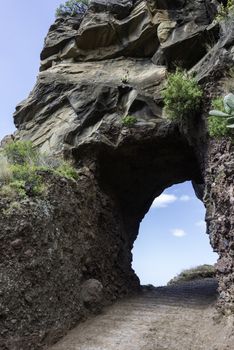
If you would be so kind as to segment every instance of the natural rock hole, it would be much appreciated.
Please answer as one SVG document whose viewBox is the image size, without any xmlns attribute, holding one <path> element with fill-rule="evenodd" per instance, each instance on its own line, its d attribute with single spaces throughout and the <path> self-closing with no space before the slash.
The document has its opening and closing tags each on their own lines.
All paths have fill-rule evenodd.
<svg viewBox="0 0 234 350">
<path fill-rule="evenodd" d="M 185 138 L 179 133 L 177 129 L 162 129 L 157 131 L 157 137 L 147 135 L 147 131 L 141 133 L 139 139 L 135 140 L 136 134 L 124 141 L 127 143 L 114 150 L 105 148 L 100 151 L 99 158 L 99 181 L 101 189 L 112 199 L 118 213 L 118 226 L 121 224 L 123 231 L 121 241 L 116 240 L 117 254 L 117 261 L 114 262 L 113 275 L 117 275 L 119 269 L 121 272 L 121 278 L 125 279 L 126 283 L 131 290 L 131 282 L 133 286 L 139 285 L 139 281 L 131 267 L 132 259 L 132 255 L 131 251 L 138 234 L 140 224 L 155 198 L 161 195 L 164 190 L 173 185 L 187 181 L 193 181 L 196 190 L 196 194 L 202 198 L 202 195 L 198 189 L 203 187 L 203 180 L 198 160 L 193 147 L 191 147 Z"/>
<path fill-rule="evenodd" d="M 132 249 L 133 259 L 132 266 L 140 280 L 141 285 L 148 285 L 161 286 L 166 284 L 183 270 L 193 268 L 205 264 L 213 265 L 217 261 L 218 255 L 214 253 L 209 241 L 209 237 L 206 233 L 205 210 L 203 203 L 196 197 L 191 182 L 186 182 L 181 184 L 175 185 L 167 189 L 158 197 L 153 202 L 148 212 L 145 216 L 140 225 L 139 233 Z"/>
<path fill-rule="evenodd" d="M 33 350 L 49 345 L 92 313 L 98 311 L 105 304 L 140 290 L 140 282 L 132 268 L 132 249 L 138 235 L 139 226 L 154 200 L 170 186 L 192 180 L 197 196 L 204 201 L 209 236 L 213 249 L 220 255 L 216 266 L 219 286 L 218 310 L 230 316 L 234 312 L 233 263 L 234 252 L 233 217 L 233 168 L 234 150 L 231 140 L 208 138 L 206 124 L 212 98 L 223 95 L 221 80 L 233 66 L 233 21 L 221 25 L 213 20 L 218 9 L 215 1 L 202 0 L 198 2 L 176 0 L 110 0 L 95 0 L 84 17 L 58 18 L 49 30 L 41 56 L 42 61 L 36 85 L 29 97 L 18 106 L 14 118 L 18 130 L 14 137 L 19 140 L 30 140 L 44 152 L 54 156 L 60 154 L 72 159 L 79 173 L 79 181 L 73 182 L 46 172 L 43 176 L 49 190 L 44 199 L 32 198 L 20 201 L 20 208 L 9 207 L 8 197 L 0 202 L 1 256 L 0 324 L 0 348 L 11 350 L 16 349 Z M 177 339 L 177 349 L 211 349 L 214 345 L 223 350 L 225 341 L 219 330 L 223 327 L 213 328 L 214 337 L 207 326 L 207 333 L 200 334 L 205 325 L 212 325 L 209 314 L 192 309 L 193 317 L 183 309 L 178 317 L 181 332 L 177 331 L 178 322 L 171 322 L 164 310 L 157 323 L 167 325 L 170 329 L 162 339 L 157 327 L 157 336 L 141 348 L 145 350 L 156 348 L 171 349 Z M 167 120 L 163 112 L 162 89 L 168 73 L 178 66 L 192 70 L 204 93 L 200 112 L 182 126 Z M 134 336 L 129 330 L 128 318 L 124 317 L 125 323 L 115 344 L 110 333 L 111 348 L 116 350 L 124 330 L 126 345 L 122 349 L 137 350 L 131 339 L 142 338 L 138 325 Z M 144 332 L 148 317 L 142 318 L 141 310 L 133 318 L 142 322 Z M 126 125 L 123 120 L 127 116 L 135 117 L 135 125 Z M 148 304 L 154 323 L 160 313 Z M 83 338 L 84 350 L 95 349 Z M 97 349 L 98 337 L 93 332 L 94 343 Z M 203 305 L 203 294 L 197 305 Z M 198 343 L 193 342 L 196 333 Z M 78 338 L 74 344 L 81 344 Z M 153 328 L 148 323 L 150 333 Z M 87 330 L 88 337 L 93 333 Z M 162 301 L 162 294 L 157 296 Z M 99 328 L 94 327 L 100 335 Z M 157 342 L 163 339 L 162 345 Z"/>
</svg>

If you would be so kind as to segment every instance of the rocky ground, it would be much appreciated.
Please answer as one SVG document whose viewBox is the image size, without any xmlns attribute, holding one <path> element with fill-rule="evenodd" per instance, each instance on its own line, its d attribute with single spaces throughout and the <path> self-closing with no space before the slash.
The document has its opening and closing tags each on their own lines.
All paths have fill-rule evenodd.
<svg viewBox="0 0 234 350">
<path fill-rule="evenodd" d="M 144 350 L 214 350 L 223 350 L 232 349 L 234 338 L 234 332 L 232 325 L 231 320 L 225 324 L 214 319 L 215 313 L 214 304 L 217 294 L 216 295 L 217 283 L 212 279 L 204 279 L 168 287 L 150 288 L 144 288 L 142 293 L 134 297 L 125 299 L 117 302 L 112 306 L 108 307 L 99 315 L 80 325 L 69 333 L 64 339 L 50 348 L 50 350 Z"/>
</svg>

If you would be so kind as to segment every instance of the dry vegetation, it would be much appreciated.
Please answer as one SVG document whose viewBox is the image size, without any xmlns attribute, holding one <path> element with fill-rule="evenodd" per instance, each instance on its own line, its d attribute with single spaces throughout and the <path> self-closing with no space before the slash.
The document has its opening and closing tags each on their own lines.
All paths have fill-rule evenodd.
<svg viewBox="0 0 234 350">
<path fill-rule="evenodd" d="M 215 276 L 215 269 L 213 265 L 212 265 L 204 264 L 206 265 L 201 265 L 190 269 L 184 270 L 178 275 L 168 282 L 168 285 L 177 284 L 181 283 L 198 279 L 210 278 L 214 278 Z"/>
</svg>

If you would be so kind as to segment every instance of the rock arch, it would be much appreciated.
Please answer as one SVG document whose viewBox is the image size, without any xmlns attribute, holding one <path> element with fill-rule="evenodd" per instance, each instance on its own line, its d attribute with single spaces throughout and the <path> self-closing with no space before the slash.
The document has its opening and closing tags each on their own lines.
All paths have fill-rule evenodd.
<svg viewBox="0 0 234 350">
<path fill-rule="evenodd" d="M 220 27 L 212 21 L 217 10 L 213 1 L 203 0 L 198 3 L 178 1 L 170 8 L 171 1 L 163 2 L 169 7 L 160 9 L 161 1 L 108 1 L 94 0 L 84 19 L 79 16 L 58 18 L 49 31 L 41 57 L 42 61 L 37 83 L 29 97 L 18 106 L 14 117 L 17 128 L 16 138 L 30 140 L 43 151 L 56 155 L 61 153 L 73 159 L 79 171 L 79 180 L 77 184 L 45 174 L 45 181 L 49 184 L 48 198 L 22 201 L 20 212 L 4 212 L 8 202 L 0 200 L 1 215 L 0 219 L 2 248 L 4 253 L 0 258 L 3 267 L 0 277 L 4 286 L 0 319 L 3 336 L 1 340 L 6 349 L 12 349 L 12 343 L 16 348 L 33 349 L 49 343 L 101 305 L 90 298 L 88 287 L 100 292 L 100 282 L 103 287 L 104 301 L 114 300 L 140 287 L 139 282 L 131 268 L 131 250 L 140 222 L 154 198 L 170 185 L 187 180 L 193 180 L 198 197 L 202 198 L 207 209 L 206 219 L 212 246 L 220 255 L 217 267 L 220 289 L 219 307 L 227 313 L 233 313 L 233 254 L 234 250 L 233 235 L 234 226 L 233 217 L 233 144 L 228 140 L 211 141 L 207 139 L 205 123 L 210 98 L 214 95 L 219 79 L 232 62 L 233 42 L 233 23 L 228 28 L 228 35 L 219 35 Z M 192 68 L 205 91 L 203 110 L 185 130 L 179 130 L 177 125 L 166 120 L 162 111 L 163 105 L 160 93 L 167 74 L 167 69 L 173 68 L 179 62 L 186 68 Z M 137 122 L 131 126 L 124 125 L 123 118 L 129 114 L 136 118 Z M 219 42 L 208 52 L 204 47 L 210 37 Z M 192 51 L 188 57 L 188 48 Z"/>
</svg>

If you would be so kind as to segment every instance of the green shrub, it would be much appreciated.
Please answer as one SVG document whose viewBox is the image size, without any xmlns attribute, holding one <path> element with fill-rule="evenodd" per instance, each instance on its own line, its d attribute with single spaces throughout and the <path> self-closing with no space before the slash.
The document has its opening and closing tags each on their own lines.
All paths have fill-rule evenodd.
<svg viewBox="0 0 234 350">
<path fill-rule="evenodd" d="M 69 162 L 63 161 L 61 165 L 56 168 L 55 172 L 59 175 L 66 178 L 74 180 L 76 180 L 78 179 L 78 175 L 76 170 L 74 168 Z"/>
<path fill-rule="evenodd" d="M 5 216 L 10 216 L 14 214 L 16 212 L 17 212 L 21 211 L 22 208 L 20 203 L 18 201 L 14 201 L 14 199 L 8 206 L 7 208 L 3 209 L 3 211 L 2 211 Z"/>
<path fill-rule="evenodd" d="M 4 153 L 7 158 L 10 164 L 15 164 L 34 163 L 37 157 L 38 157 L 38 153 L 33 146 L 32 142 L 28 141 L 17 141 L 7 144 L 4 148 Z"/>
<path fill-rule="evenodd" d="M 10 165 L 7 159 L 4 155 L 0 154 L 0 184 L 6 184 L 10 182 L 12 178 L 12 172 L 10 168 Z"/>
<path fill-rule="evenodd" d="M 1 194 L 7 194 L 7 196 L 12 196 L 10 197 L 18 196 L 21 198 L 25 198 L 27 195 L 25 187 L 25 181 L 21 180 L 13 180 L 9 185 L 3 186 L 3 188 L 1 190 Z"/>
<path fill-rule="evenodd" d="M 210 278 L 214 278 L 215 276 L 215 269 L 213 265 L 204 264 L 193 268 L 182 271 L 181 273 L 168 282 L 168 286 L 169 285 L 177 284 L 194 280 L 199 279 Z"/>
<path fill-rule="evenodd" d="M 80 15 L 84 15 L 86 12 L 88 8 L 89 2 L 89 0 L 68 0 L 70 1 L 66 1 L 65 4 L 62 4 L 57 8 L 56 13 L 56 17 L 63 16 L 74 16 L 80 14 Z"/>
<path fill-rule="evenodd" d="M 225 19 L 230 15 L 233 15 L 234 13 L 234 0 L 228 0 L 226 6 L 222 4 L 220 7 L 220 8 L 216 17 L 217 20 L 220 21 L 224 20 Z"/>
<path fill-rule="evenodd" d="M 137 118 L 133 116 L 128 115 L 122 118 L 122 125 L 125 126 L 130 127 L 134 125 L 137 121 Z"/>
<path fill-rule="evenodd" d="M 6 145 L 0 157 L 0 191 L 2 195 L 11 197 L 18 194 L 20 197 L 24 197 L 28 195 L 33 196 L 42 195 L 45 191 L 46 187 L 43 182 L 43 178 L 40 172 L 43 171 L 49 171 L 60 176 L 70 179 L 77 180 L 78 176 L 77 172 L 74 167 L 70 163 L 59 158 L 51 157 L 40 153 L 34 148 L 32 143 L 27 141 L 17 141 Z"/>
<path fill-rule="evenodd" d="M 39 195 L 43 193 L 45 188 L 43 184 L 43 180 L 41 176 L 37 173 L 39 169 L 34 165 L 28 164 L 15 164 L 11 166 L 14 181 L 11 182 L 11 186 L 17 190 L 21 189 L 31 195 Z"/>
<path fill-rule="evenodd" d="M 231 136 L 231 129 L 228 128 L 228 120 L 229 119 L 216 116 L 209 116 L 208 119 L 208 132 L 210 137 L 215 137 L 219 138 L 220 137 Z M 212 101 L 212 107 L 216 110 L 218 110 L 222 112 L 225 112 L 223 101 L 223 98 L 217 98 Z"/>
<path fill-rule="evenodd" d="M 167 114 L 168 119 L 182 123 L 188 118 L 195 114 L 199 110 L 203 93 L 200 87 L 194 78 L 190 77 L 187 73 L 180 70 L 177 70 L 176 72 L 169 75 L 165 88 L 162 94 L 164 101 L 165 107 L 165 111 Z"/>
<path fill-rule="evenodd" d="M 1 197 L 15 198 L 15 197 L 17 194 L 15 190 L 9 185 L 1 185 L 0 188 L 0 193 Z"/>
</svg>

